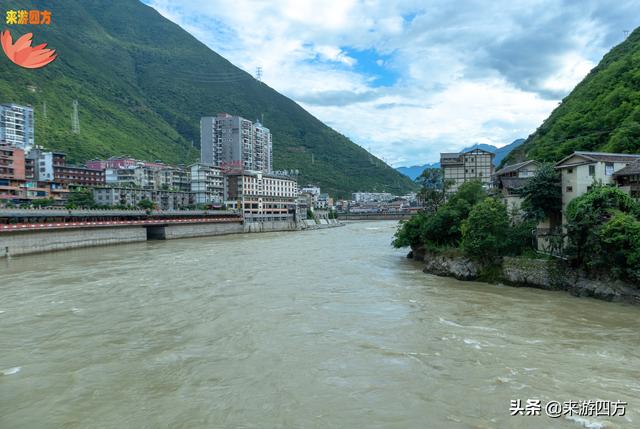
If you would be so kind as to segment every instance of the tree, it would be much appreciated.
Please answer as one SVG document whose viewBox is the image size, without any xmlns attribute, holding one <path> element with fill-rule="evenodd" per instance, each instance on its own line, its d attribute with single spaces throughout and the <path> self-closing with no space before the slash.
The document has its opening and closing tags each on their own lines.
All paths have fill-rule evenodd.
<svg viewBox="0 0 640 429">
<path fill-rule="evenodd" d="M 640 214 L 640 206 L 630 197 L 618 188 L 608 186 L 596 185 L 589 192 L 571 201 L 566 210 L 567 254 L 575 264 L 593 273 L 601 272 L 617 274 L 620 266 L 618 250 L 623 251 L 622 255 L 627 259 L 627 251 L 634 253 L 634 245 L 629 250 L 621 236 L 627 233 L 632 241 L 635 233 L 635 225 L 630 220 L 637 220 Z M 631 255 L 630 262 L 635 259 Z"/>
<path fill-rule="evenodd" d="M 508 214 L 506 206 L 501 202 L 494 198 L 486 198 L 485 200 L 475 205 L 471 210 L 468 217 L 462 224 L 462 240 L 461 245 L 466 254 L 472 258 L 484 263 L 493 263 L 502 255 L 507 246 L 508 235 L 510 227 Z"/>
<path fill-rule="evenodd" d="M 527 183 L 521 192 L 523 199 L 522 208 L 527 219 L 541 220 L 561 211 L 562 203 L 562 198 L 560 178 L 558 173 L 552 165 L 547 163 L 541 165 L 534 176 Z"/>
<path fill-rule="evenodd" d="M 155 203 L 147 199 L 143 199 L 138 203 L 138 207 L 145 210 L 153 210 L 155 207 Z"/>
<path fill-rule="evenodd" d="M 427 168 L 414 180 L 422 186 L 417 196 L 423 201 L 424 209 L 428 212 L 435 213 L 445 200 L 445 193 L 446 189 L 442 171 L 441 169 Z"/>
<path fill-rule="evenodd" d="M 601 229 L 598 234 L 599 238 L 602 243 L 603 255 L 607 267 L 611 267 L 611 271 L 614 276 L 628 279 L 635 282 L 640 281 L 640 221 L 634 216 L 630 214 L 616 211 L 611 218 Z"/>
<path fill-rule="evenodd" d="M 487 195 L 479 181 L 471 181 L 463 184 L 453 196 L 449 197 L 448 201 L 439 207 L 436 212 L 432 214 L 425 212 L 418 213 L 406 222 L 401 223 L 395 235 L 393 245 L 398 247 L 423 245 L 432 249 L 443 247 L 453 247 L 458 246 L 462 236 L 461 229 L 462 222 L 466 219 L 473 206 L 484 199 Z"/>
<path fill-rule="evenodd" d="M 81 208 L 92 208 L 96 207 L 92 192 L 90 189 L 83 188 L 79 188 L 70 192 L 67 200 L 66 207 L 70 209 Z"/>
<path fill-rule="evenodd" d="M 36 199 L 32 200 L 31 203 L 34 207 L 48 207 L 54 205 L 54 199 L 50 197 L 51 198 Z"/>
</svg>

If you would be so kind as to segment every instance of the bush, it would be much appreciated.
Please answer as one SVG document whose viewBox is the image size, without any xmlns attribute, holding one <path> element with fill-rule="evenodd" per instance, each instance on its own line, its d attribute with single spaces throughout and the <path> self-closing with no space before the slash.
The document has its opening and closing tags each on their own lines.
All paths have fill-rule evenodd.
<svg viewBox="0 0 640 429">
<path fill-rule="evenodd" d="M 509 219 L 506 207 L 503 203 L 494 198 L 486 198 L 485 200 L 475 205 L 470 212 L 468 217 L 462 224 L 462 247 L 466 254 L 473 259 L 477 260 L 486 264 L 492 264 L 503 254 L 507 247 L 507 240 L 510 227 L 509 223 Z"/>
<path fill-rule="evenodd" d="M 566 212 L 566 225 L 568 241 L 567 248 L 567 253 L 575 265 L 593 273 L 603 273 L 612 274 L 617 277 L 629 274 L 640 268 L 637 264 L 636 253 L 639 245 L 635 230 L 640 210 L 640 206 L 624 192 L 616 188 L 603 186 L 596 186 L 589 192 L 573 200 L 568 206 Z"/>
</svg>

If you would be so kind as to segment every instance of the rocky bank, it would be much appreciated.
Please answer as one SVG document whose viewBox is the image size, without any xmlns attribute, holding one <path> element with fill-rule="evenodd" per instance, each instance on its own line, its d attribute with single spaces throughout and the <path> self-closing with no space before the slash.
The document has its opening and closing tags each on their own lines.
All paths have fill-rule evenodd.
<svg viewBox="0 0 640 429">
<path fill-rule="evenodd" d="M 570 267 L 563 260 L 543 259 L 536 259 L 521 257 L 504 257 L 494 276 L 497 282 L 518 287 L 531 287 L 550 290 L 565 290 L 576 296 L 589 297 L 610 301 L 626 302 L 640 305 L 640 285 L 635 285 L 618 280 L 589 278 L 583 273 Z M 483 267 L 465 256 L 452 253 L 435 253 L 426 251 L 422 248 L 413 248 L 408 257 L 423 262 L 425 273 L 454 278 L 465 281 L 478 280 L 482 278 Z"/>
</svg>

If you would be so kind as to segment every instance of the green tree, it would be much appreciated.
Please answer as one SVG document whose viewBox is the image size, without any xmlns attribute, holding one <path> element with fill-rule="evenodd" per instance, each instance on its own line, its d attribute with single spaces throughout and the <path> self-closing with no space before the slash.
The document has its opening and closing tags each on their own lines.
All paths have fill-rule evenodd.
<svg viewBox="0 0 640 429">
<path fill-rule="evenodd" d="M 610 267 L 612 274 L 617 277 L 621 277 L 636 282 L 640 281 L 640 221 L 634 216 L 630 214 L 616 211 L 611 218 L 600 230 L 598 235 L 602 244 L 603 256 L 606 262 L 606 266 Z"/>
<path fill-rule="evenodd" d="M 423 202 L 425 210 L 430 213 L 435 213 L 445 200 L 445 193 L 446 189 L 442 171 L 441 169 L 436 169 L 428 168 L 423 171 L 420 176 L 416 177 L 416 181 L 421 187 L 418 196 Z"/>
<path fill-rule="evenodd" d="M 81 208 L 95 208 L 96 204 L 94 200 L 93 195 L 91 190 L 86 188 L 80 188 L 70 192 L 67 200 L 66 207 L 70 209 Z"/>
<path fill-rule="evenodd" d="M 462 240 L 461 245 L 466 254 L 472 258 L 485 263 L 493 263 L 502 255 L 507 246 L 508 235 L 510 227 L 508 214 L 505 204 L 494 198 L 486 198 L 485 200 L 475 205 L 471 210 L 468 217 L 462 224 Z"/>
<path fill-rule="evenodd" d="M 523 198 L 522 209 L 525 213 L 525 217 L 530 219 L 541 220 L 554 214 L 560 212 L 562 204 L 562 198 L 560 178 L 559 174 L 555 169 L 552 164 L 546 163 L 541 165 L 534 176 L 527 183 L 521 192 Z"/>
<path fill-rule="evenodd" d="M 449 197 L 446 203 L 439 207 L 435 213 L 431 214 L 424 212 L 415 215 L 407 221 L 400 224 L 392 243 L 395 247 L 414 246 L 424 245 L 429 248 L 453 247 L 458 246 L 462 236 L 461 229 L 462 222 L 466 219 L 473 206 L 484 199 L 487 195 L 479 181 L 471 181 L 463 184 L 456 193 Z"/>
<path fill-rule="evenodd" d="M 153 210 L 155 207 L 155 203 L 152 201 L 147 199 L 143 199 L 138 203 L 138 207 L 145 210 Z"/>
<path fill-rule="evenodd" d="M 607 232 L 626 231 L 633 237 L 633 225 L 629 223 L 629 218 L 620 215 L 626 214 L 637 220 L 640 213 L 640 206 L 624 192 L 617 188 L 599 185 L 593 187 L 589 192 L 573 200 L 566 209 L 567 253 L 575 264 L 593 273 L 601 272 L 606 273 L 617 271 L 618 264 L 613 262 L 611 258 L 612 245 L 621 243 L 618 234 L 616 239 L 610 242 L 607 236 Z M 615 222 L 605 226 L 616 217 Z M 627 252 L 628 248 L 621 251 Z"/>
<path fill-rule="evenodd" d="M 31 204 L 35 207 L 48 207 L 54 205 L 55 202 L 53 198 L 44 198 L 42 199 L 35 199 L 31 201 Z"/>
</svg>

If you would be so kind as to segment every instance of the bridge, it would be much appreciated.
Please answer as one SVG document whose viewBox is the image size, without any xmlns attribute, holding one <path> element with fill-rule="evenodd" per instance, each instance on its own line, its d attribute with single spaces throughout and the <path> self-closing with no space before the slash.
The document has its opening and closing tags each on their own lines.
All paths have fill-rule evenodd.
<svg viewBox="0 0 640 429">
<path fill-rule="evenodd" d="M 407 220 L 414 214 L 412 213 L 362 213 L 342 212 L 338 212 L 338 219 L 342 221 L 362 221 L 385 220 Z"/>
</svg>

